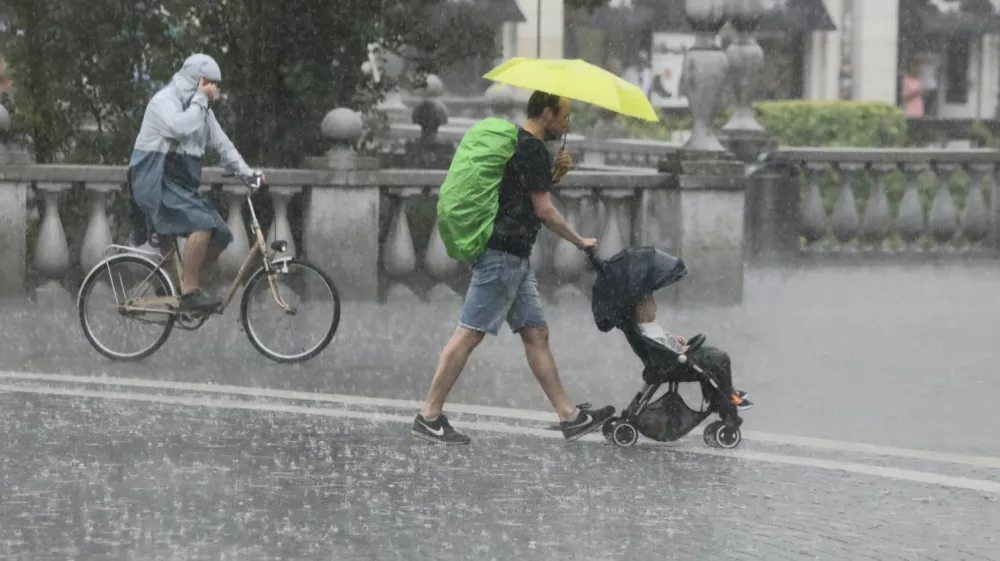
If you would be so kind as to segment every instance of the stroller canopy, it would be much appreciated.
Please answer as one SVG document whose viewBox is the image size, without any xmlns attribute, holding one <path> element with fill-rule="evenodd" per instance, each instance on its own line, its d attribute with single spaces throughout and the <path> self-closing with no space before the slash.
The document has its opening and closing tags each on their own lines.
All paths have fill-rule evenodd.
<svg viewBox="0 0 1000 561">
<path fill-rule="evenodd" d="M 603 333 L 619 327 L 629 320 L 634 305 L 642 296 L 678 282 L 689 273 L 681 260 L 653 247 L 645 246 L 637 248 L 627 248 L 603 262 L 603 274 L 599 274 L 592 290 L 592 311 L 596 325 Z"/>
</svg>

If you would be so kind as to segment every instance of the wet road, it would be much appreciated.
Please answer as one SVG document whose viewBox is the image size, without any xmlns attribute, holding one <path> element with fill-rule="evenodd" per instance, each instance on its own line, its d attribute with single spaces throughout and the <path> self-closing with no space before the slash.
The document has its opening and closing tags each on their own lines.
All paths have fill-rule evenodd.
<svg viewBox="0 0 1000 561">
<path fill-rule="evenodd" d="M 660 447 L 615 448 L 588 440 L 570 444 L 523 435 L 479 431 L 472 447 L 444 449 L 411 441 L 400 422 L 352 421 L 321 416 L 21 394 L 0 394 L 0 419 L 7 428 L 1 440 L 0 549 L 9 559 L 341 559 L 783 559 L 996 559 L 1000 494 L 701 454 Z"/>
<path fill-rule="evenodd" d="M 912 270 L 888 267 L 839 271 L 809 271 L 790 274 L 753 272 L 748 275 L 745 304 L 741 309 L 675 311 L 661 307 L 659 320 L 667 329 L 684 334 L 706 332 L 709 344 L 723 348 L 732 356 L 736 386 L 750 391 L 756 404 L 748 429 L 885 445 L 1000 456 L 1000 440 L 993 437 L 997 384 L 997 324 L 1000 319 L 1000 267 L 943 265 Z M 339 333 L 328 351 L 304 365 L 279 366 L 258 355 L 239 328 L 235 307 L 194 333 L 176 330 L 160 352 L 139 364 L 114 363 L 102 357 L 83 339 L 76 314 L 44 315 L 23 304 L 7 304 L 0 332 L 5 348 L 0 357 L 0 369 L 24 371 L 127 376 L 422 400 L 439 353 L 455 325 L 460 304 L 397 304 L 385 307 L 345 305 Z M 641 386 L 641 365 L 619 333 L 602 334 L 594 327 L 586 300 L 548 307 L 553 352 L 572 399 L 624 406 Z M 528 368 L 518 339 L 505 328 L 498 337 L 488 337 L 472 357 L 452 396 L 454 402 L 548 410 L 549 406 Z"/>
<path fill-rule="evenodd" d="M 457 304 L 346 305 L 338 338 L 324 354 L 303 366 L 278 366 L 255 354 L 231 313 L 193 334 L 178 331 L 159 353 L 139 364 L 111 364 L 84 341 L 74 313 L 44 313 L 22 303 L 6 302 L 0 372 L 0 553 L 10 559 L 597 559 L 998 559 L 996 529 L 1000 524 L 1000 444 L 995 438 L 995 323 L 1000 307 L 994 295 L 1000 276 L 996 267 L 938 268 L 750 273 L 745 306 L 737 310 L 661 310 L 661 323 L 682 333 L 702 332 L 733 356 L 737 384 L 759 405 L 745 414 L 747 439 L 737 452 L 713 452 L 692 437 L 674 445 L 614 449 L 595 438 L 568 445 L 541 428 L 551 416 L 515 338 L 507 331 L 480 347 L 453 393 L 453 419 L 475 437 L 471 447 L 443 450 L 410 441 L 406 432 L 417 400 L 422 399 L 438 352 L 454 326 Z M 549 307 L 553 349 L 572 398 L 623 406 L 640 385 L 639 364 L 619 334 L 601 334 L 593 327 L 586 300 Z M 24 372 L 66 374 L 65 378 L 29 376 Z M 484 405 L 532 411 L 486 410 Z"/>
</svg>

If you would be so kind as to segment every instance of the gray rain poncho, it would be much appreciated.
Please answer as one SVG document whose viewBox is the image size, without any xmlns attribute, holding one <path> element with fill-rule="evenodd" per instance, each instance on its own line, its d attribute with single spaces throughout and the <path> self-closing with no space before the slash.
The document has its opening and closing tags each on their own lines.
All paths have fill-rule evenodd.
<svg viewBox="0 0 1000 561">
<path fill-rule="evenodd" d="M 252 172 L 222 129 L 209 105 L 208 97 L 198 89 L 199 78 L 218 82 L 222 78 L 219 66 L 210 56 L 196 53 L 188 58 L 169 84 L 154 95 L 147 106 L 128 169 L 128 180 L 133 202 L 133 242 L 143 243 L 153 233 L 162 236 L 187 235 L 197 230 L 212 229 L 212 245 L 226 247 L 233 239 L 231 231 L 211 202 L 199 194 L 205 150 L 208 146 L 220 155 L 222 165 L 229 171 L 247 174 Z"/>
</svg>

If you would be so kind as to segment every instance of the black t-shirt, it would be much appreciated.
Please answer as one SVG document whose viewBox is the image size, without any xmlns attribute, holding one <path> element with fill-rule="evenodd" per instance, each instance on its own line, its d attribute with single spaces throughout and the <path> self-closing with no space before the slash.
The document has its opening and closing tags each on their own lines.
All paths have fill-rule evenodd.
<svg viewBox="0 0 1000 561">
<path fill-rule="evenodd" d="M 552 158 L 544 143 L 532 134 L 519 127 L 518 143 L 512 157 L 507 163 L 499 189 L 499 207 L 493 233 L 486 247 L 526 258 L 529 257 L 542 224 L 535 212 L 531 199 L 531 192 L 549 192 L 552 187 Z"/>
</svg>

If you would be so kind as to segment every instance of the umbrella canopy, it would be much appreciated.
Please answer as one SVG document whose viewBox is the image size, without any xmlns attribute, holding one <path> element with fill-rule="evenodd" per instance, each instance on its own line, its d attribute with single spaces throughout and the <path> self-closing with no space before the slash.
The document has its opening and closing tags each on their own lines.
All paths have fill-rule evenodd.
<svg viewBox="0 0 1000 561">
<path fill-rule="evenodd" d="M 488 79 L 531 90 L 539 90 L 552 94 L 588 103 L 626 115 L 658 123 L 660 119 L 641 88 L 604 69 L 579 59 L 570 60 L 560 59 L 539 59 L 523 57 L 516 57 L 501 64 L 483 76 Z"/>
<path fill-rule="evenodd" d="M 689 273 L 681 260 L 651 246 L 644 246 L 636 248 L 627 248 L 603 262 L 602 273 L 598 275 L 592 290 L 592 311 L 596 325 L 603 333 L 628 322 L 635 303 L 645 295 L 678 282 Z"/>
</svg>

